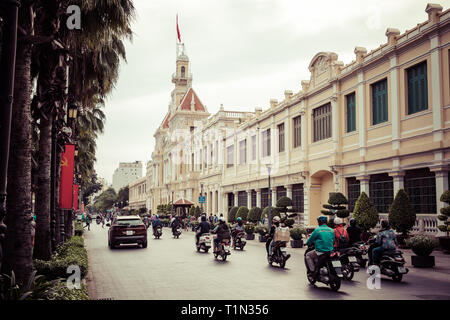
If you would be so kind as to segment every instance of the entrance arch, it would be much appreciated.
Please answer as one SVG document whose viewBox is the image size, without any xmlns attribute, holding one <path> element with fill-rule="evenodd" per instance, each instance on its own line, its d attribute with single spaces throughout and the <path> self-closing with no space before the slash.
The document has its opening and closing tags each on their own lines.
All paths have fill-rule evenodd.
<svg viewBox="0 0 450 320">
<path fill-rule="evenodd" d="M 325 170 L 319 170 L 310 176 L 309 190 L 310 198 L 309 225 L 317 225 L 317 218 L 321 215 L 321 211 L 323 208 L 323 204 L 328 203 L 329 193 L 335 191 L 334 186 L 333 173 L 329 171 Z"/>
</svg>

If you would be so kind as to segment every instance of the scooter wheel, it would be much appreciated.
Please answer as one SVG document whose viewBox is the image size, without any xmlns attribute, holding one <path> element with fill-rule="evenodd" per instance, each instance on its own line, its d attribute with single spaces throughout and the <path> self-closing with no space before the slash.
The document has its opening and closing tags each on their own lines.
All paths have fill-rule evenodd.
<svg viewBox="0 0 450 320">
<path fill-rule="evenodd" d="M 341 281 L 340 278 L 334 277 L 331 280 L 330 278 L 330 282 L 329 284 L 332 291 L 337 292 L 339 289 L 341 285 Z"/>
<path fill-rule="evenodd" d="M 346 280 L 351 281 L 354 276 L 354 272 L 353 267 L 348 265 L 344 265 L 342 269 L 343 278 Z"/>
<path fill-rule="evenodd" d="M 307 274 L 307 278 L 310 283 L 310 284 L 314 285 L 316 281 L 316 280 L 313 275 L 313 273 L 309 272 Z"/>
<path fill-rule="evenodd" d="M 397 274 L 393 276 L 392 277 L 393 281 L 396 282 L 401 282 L 402 280 L 403 275 L 401 274 Z"/>
<path fill-rule="evenodd" d="M 221 256 L 223 261 L 226 261 L 227 257 L 227 254 L 224 254 Z"/>
<path fill-rule="evenodd" d="M 200 247 L 197 246 L 197 252 L 200 252 Z"/>
<path fill-rule="evenodd" d="M 283 268 L 281 269 L 285 268 L 286 260 L 283 259 L 280 263 L 280 268 Z"/>
</svg>

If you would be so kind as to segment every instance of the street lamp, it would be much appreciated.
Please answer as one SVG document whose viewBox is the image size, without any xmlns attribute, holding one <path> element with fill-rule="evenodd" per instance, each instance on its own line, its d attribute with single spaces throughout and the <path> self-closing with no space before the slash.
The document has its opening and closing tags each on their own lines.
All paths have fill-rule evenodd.
<svg viewBox="0 0 450 320">
<path fill-rule="evenodd" d="M 272 206 L 271 199 L 271 192 L 270 179 L 271 163 L 267 164 L 266 165 L 268 172 L 268 226 L 270 231 L 272 223 L 271 214 L 271 204 Z"/>
<path fill-rule="evenodd" d="M 77 105 L 73 104 L 70 104 L 68 107 L 68 118 L 72 120 L 72 121 L 76 119 L 77 117 L 77 113 L 78 109 Z"/>
</svg>

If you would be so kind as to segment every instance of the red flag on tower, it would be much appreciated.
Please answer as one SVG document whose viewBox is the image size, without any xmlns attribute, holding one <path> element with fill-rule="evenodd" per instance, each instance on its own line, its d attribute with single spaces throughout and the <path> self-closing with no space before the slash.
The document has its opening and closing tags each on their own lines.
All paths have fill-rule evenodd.
<svg viewBox="0 0 450 320">
<path fill-rule="evenodd" d="M 178 23 L 178 13 L 176 17 L 177 30 L 177 34 L 179 42 L 181 43 L 181 37 L 179 28 Z"/>
</svg>

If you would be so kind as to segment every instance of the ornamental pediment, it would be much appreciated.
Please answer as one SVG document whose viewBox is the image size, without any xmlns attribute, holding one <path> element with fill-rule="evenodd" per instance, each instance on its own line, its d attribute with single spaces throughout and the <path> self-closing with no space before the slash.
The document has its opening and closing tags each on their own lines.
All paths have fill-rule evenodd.
<svg viewBox="0 0 450 320">
<path fill-rule="evenodd" d="M 309 66 L 309 70 L 311 74 L 310 86 L 313 88 L 318 86 L 321 84 L 330 80 L 334 73 L 333 68 L 336 64 L 338 56 L 336 53 L 330 52 L 318 52 L 311 61 Z"/>
</svg>

